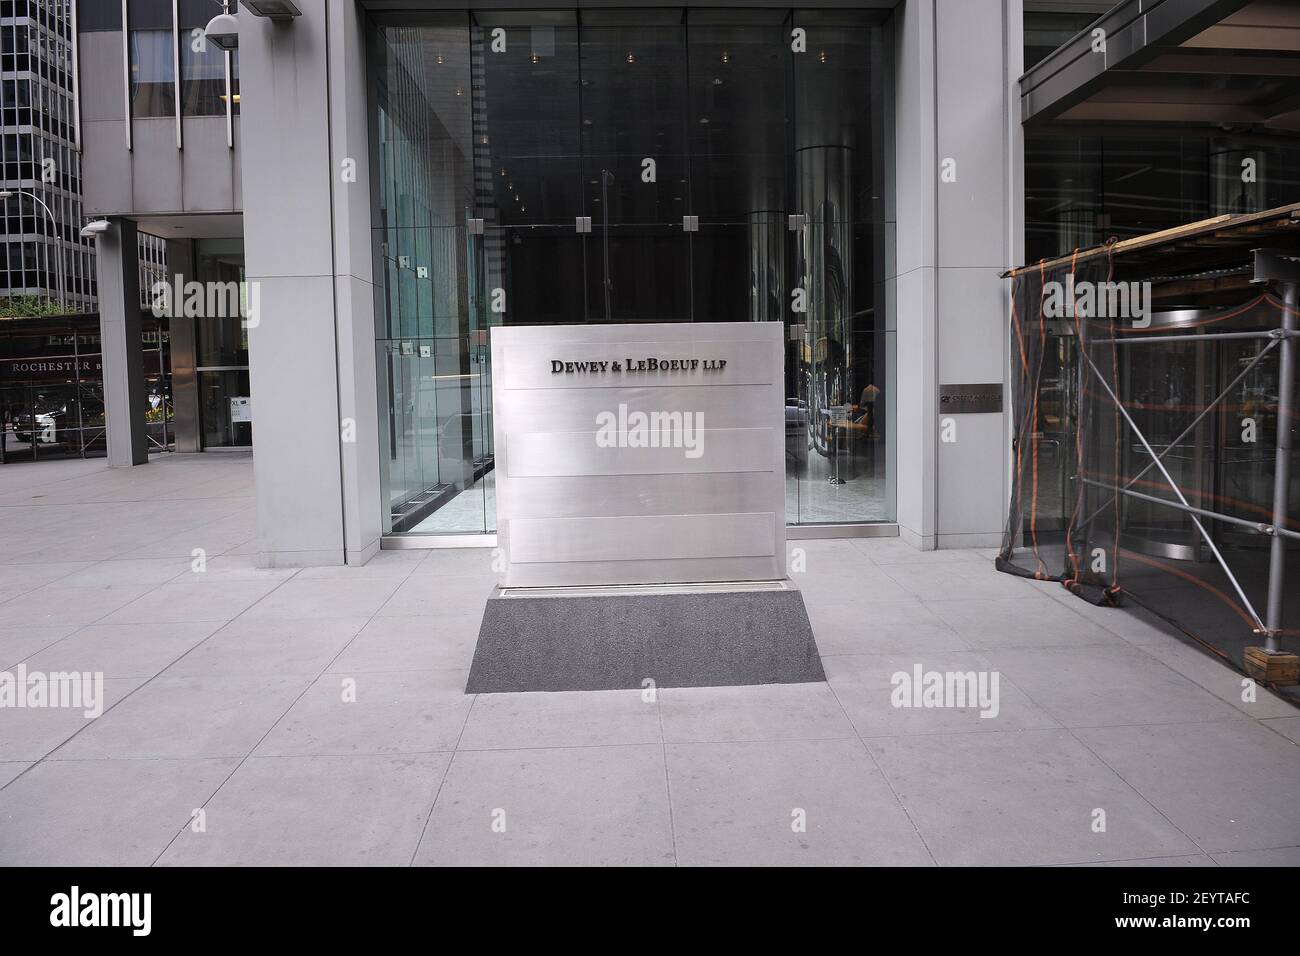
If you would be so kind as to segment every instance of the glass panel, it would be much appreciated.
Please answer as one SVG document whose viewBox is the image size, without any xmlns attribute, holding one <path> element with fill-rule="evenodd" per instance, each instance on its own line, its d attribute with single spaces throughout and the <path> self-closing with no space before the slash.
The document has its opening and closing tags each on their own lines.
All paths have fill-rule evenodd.
<svg viewBox="0 0 1300 956">
<path fill-rule="evenodd" d="M 225 116 L 225 52 L 211 43 L 204 43 L 201 50 L 195 51 L 193 42 L 186 42 L 183 36 L 180 49 L 181 73 L 182 116 Z"/>
<path fill-rule="evenodd" d="M 471 350 L 472 336 L 448 338 L 423 337 L 380 341 L 379 354 L 389 396 L 388 475 L 391 525 L 394 532 L 446 533 L 482 533 L 487 530 L 483 477 L 491 461 L 484 460 L 491 447 L 484 444 L 481 426 L 483 394 L 478 371 L 465 371 L 471 356 L 478 367 L 477 353 Z"/>
<path fill-rule="evenodd" d="M 241 240 L 200 240 L 196 247 L 196 279 L 208 290 L 210 301 L 205 301 L 196 322 L 195 359 L 199 367 L 228 366 L 248 367 L 248 332 L 242 316 L 248 309 L 248 304 L 242 300 L 245 279 L 243 246 Z"/>
<path fill-rule="evenodd" d="M 173 33 L 170 29 L 162 30 L 132 30 L 130 34 L 130 62 L 132 117 L 171 117 L 175 115 L 175 106 Z"/>
<path fill-rule="evenodd" d="M 225 116 L 225 54 L 220 48 L 206 40 L 203 29 L 215 14 L 213 0 L 179 0 L 177 7 L 180 47 L 182 113 L 186 116 Z"/>
<path fill-rule="evenodd" d="M 800 343 L 789 418 L 803 418 L 808 436 L 802 459 L 791 456 L 788 483 L 800 524 L 893 519 L 894 503 L 890 417 L 894 344 L 885 263 L 894 230 L 885 222 L 882 64 L 886 55 L 883 31 L 855 20 L 859 14 L 795 11 L 794 24 L 806 31 L 807 53 L 793 57 L 794 149 L 792 166 L 794 206 L 803 219 L 794 237 L 793 291 L 791 337 Z"/>
<path fill-rule="evenodd" d="M 200 427 L 204 448 L 245 447 L 252 445 L 252 422 L 242 420 L 245 412 L 232 406 L 232 399 L 248 398 L 250 394 L 248 367 L 248 329 L 242 316 L 248 312 L 249 303 L 243 301 L 245 273 L 242 241 L 211 239 L 196 242 L 195 278 L 209 294 L 195 318 L 173 321 L 194 321 L 194 345 L 200 412 Z"/>
<path fill-rule="evenodd" d="M 793 120 L 790 93 L 792 54 L 788 10 L 759 11 L 691 12 L 689 19 L 689 120 L 692 214 L 699 215 L 702 224 L 717 222 L 743 224 L 758 218 L 784 228 L 784 215 L 790 207 L 787 191 L 790 125 Z M 701 275 L 714 275 L 710 269 L 703 269 Z"/>
<path fill-rule="evenodd" d="M 386 451 L 387 517 L 391 531 L 473 532 L 495 528 L 488 329 L 497 324 L 687 321 L 782 321 L 788 324 L 787 423 L 792 522 L 891 520 L 895 512 L 892 478 L 892 311 L 884 264 L 893 235 L 883 189 L 889 37 L 878 16 L 852 11 L 817 14 L 784 10 L 586 10 L 576 11 L 481 11 L 396 17 L 374 31 L 372 55 L 377 93 L 375 257 Z M 794 56 L 789 33 L 796 24 L 807 30 L 809 53 Z M 790 214 L 804 214 L 802 229 L 790 230 Z M 683 216 L 699 217 L 698 231 L 685 229 Z M 575 228 L 576 217 L 591 217 L 590 231 Z"/>
<path fill-rule="evenodd" d="M 106 453 L 104 407 L 98 318 L 92 314 L 63 317 L 13 318 L 0 323 L 0 457 L 0 461 L 71 456 L 99 456 Z M 141 347 L 146 401 L 140 411 L 153 449 L 164 447 L 171 442 L 170 354 L 166 323 L 147 316 L 142 319 Z"/>
<path fill-rule="evenodd" d="M 683 216 L 688 213 L 689 184 L 686 131 L 687 97 L 686 30 L 680 10 L 584 11 L 581 32 L 581 119 L 584 208 L 592 219 L 592 241 L 588 246 L 586 285 L 588 322 L 667 322 L 692 320 L 690 240 L 683 230 Z"/>
<path fill-rule="evenodd" d="M 479 214 L 490 227 L 541 224 L 563 225 L 572 230 L 575 217 L 582 214 L 579 122 L 580 104 L 578 29 L 573 12 L 479 12 L 472 14 L 473 100 L 474 112 L 473 149 L 481 176 L 474 185 Z"/>
<path fill-rule="evenodd" d="M 586 321 L 595 323 L 664 322 L 689 322 L 692 318 L 691 289 L 691 237 L 684 233 L 680 222 L 675 224 L 661 223 L 594 224 L 586 249 Z"/>
<path fill-rule="evenodd" d="M 385 330 L 377 342 L 382 388 L 388 403 L 384 482 L 388 500 L 387 527 L 394 532 L 483 532 L 486 527 L 482 486 L 481 396 L 470 332 L 481 324 L 481 312 L 491 303 L 482 278 L 483 236 L 470 231 L 466 222 L 478 213 L 476 198 L 490 187 L 487 170 L 476 173 L 471 85 L 472 38 L 469 17 L 462 13 L 422 17 L 420 25 L 381 27 L 373 45 L 378 90 L 377 157 L 380 192 L 375 239 L 379 305 Z"/>
<path fill-rule="evenodd" d="M 248 369 L 234 370 L 202 370 L 197 373 L 203 443 L 203 448 L 238 447 L 250 447 L 252 443 L 252 422 L 236 420 L 231 400 L 251 396 Z"/>
<path fill-rule="evenodd" d="M 239 57 L 238 50 L 228 52 L 230 63 L 231 85 L 232 115 L 239 115 L 240 111 Z"/>
</svg>

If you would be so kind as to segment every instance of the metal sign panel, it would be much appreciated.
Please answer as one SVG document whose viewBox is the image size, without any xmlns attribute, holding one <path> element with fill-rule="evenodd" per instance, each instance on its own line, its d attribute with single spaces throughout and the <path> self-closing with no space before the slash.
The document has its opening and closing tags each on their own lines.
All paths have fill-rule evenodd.
<svg viewBox="0 0 1300 956">
<path fill-rule="evenodd" d="M 776 580 L 785 578 L 783 327 L 778 323 L 685 323 L 677 324 L 498 327 L 491 329 L 493 413 L 498 540 L 505 553 L 504 586 L 526 587 Z"/>
<path fill-rule="evenodd" d="M 1001 413 L 1003 409 L 1003 387 L 1001 383 L 941 385 L 939 396 L 939 414 L 996 413 Z"/>
</svg>

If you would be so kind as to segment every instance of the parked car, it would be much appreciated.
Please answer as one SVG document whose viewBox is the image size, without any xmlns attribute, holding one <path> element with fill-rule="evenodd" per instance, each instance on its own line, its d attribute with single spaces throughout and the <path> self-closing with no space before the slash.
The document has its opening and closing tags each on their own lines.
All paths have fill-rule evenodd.
<svg viewBox="0 0 1300 956">
<path fill-rule="evenodd" d="M 38 396 L 35 406 L 11 406 L 9 416 L 15 438 L 20 442 L 43 445 L 76 444 L 82 425 L 90 426 L 95 421 L 103 422 L 103 404 L 92 400 L 83 400 L 80 417 L 76 401 L 58 402 Z"/>
</svg>

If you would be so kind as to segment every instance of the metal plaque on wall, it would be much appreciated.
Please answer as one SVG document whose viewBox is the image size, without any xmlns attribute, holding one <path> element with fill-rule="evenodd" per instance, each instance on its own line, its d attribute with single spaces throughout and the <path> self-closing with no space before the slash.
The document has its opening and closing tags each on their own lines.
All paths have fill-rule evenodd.
<svg viewBox="0 0 1300 956">
<path fill-rule="evenodd" d="M 777 580 L 785 578 L 784 409 L 783 326 L 779 323 L 676 323 L 672 324 L 495 327 L 491 330 L 493 419 L 498 540 L 507 559 L 502 584 L 517 587 Z"/>
<path fill-rule="evenodd" d="M 965 384 L 941 385 L 939 396 L 939 414 L 996 413 L 1003 411 L 1003 387 L 1001 383 L 985 383 L 983 384 Z"/>
</svg>

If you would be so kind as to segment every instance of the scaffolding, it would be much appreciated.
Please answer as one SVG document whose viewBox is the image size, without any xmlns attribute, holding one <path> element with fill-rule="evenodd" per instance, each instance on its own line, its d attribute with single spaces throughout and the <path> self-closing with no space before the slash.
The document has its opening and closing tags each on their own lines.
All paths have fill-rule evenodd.
<svg viewBox="0 0 1300 956">
<path fill-rule="evenodd" d="M 1300 632 L 1287 626 L 1286 595 L 1300 591 L 1300 567 L 1287 565 L 1288 544 L 1300 540 L 1299 496 L 1292 486 L 1296 419 L 1296 340 L 1300 335 L 1300 206 L 1247 216 L 1224 217 L 1010 271 L 1014 466 L 1009 518 L 998 567 L 1007 572 L 1055 581 L 1099 605 L 1118 605 L 1129 597 L 1253 675 L 1252 658 L 1293 662 L 1288 643 Z M 1259 420 L 1272 417 L 1272 428 L 1262 435 Z"/>
</svg>

